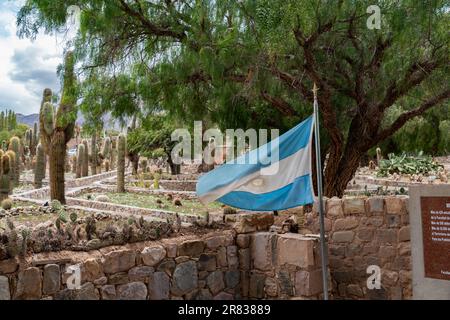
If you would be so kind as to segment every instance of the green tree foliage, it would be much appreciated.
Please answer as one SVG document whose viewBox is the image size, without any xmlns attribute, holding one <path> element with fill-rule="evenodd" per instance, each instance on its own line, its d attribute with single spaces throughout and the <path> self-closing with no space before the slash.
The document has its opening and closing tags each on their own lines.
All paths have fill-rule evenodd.
<svg viewBox="0 0 450 320">
<path fill-rule="evenodd" d="M 329 155 L 325 172 L 325 195 L 342 195 L 363 156 L 374 147 L 393 135 L 410 120 L 420 116 L 433 107 L 442 105 L 449 99 L 449 23 L 448 1 L 442 0 L 421 2 L 413 0 L 379 2 L 382 16 L 381 29 L 368 30 L 366 22 L 370 15 L 366 10 L 374 1 L 296 0 L 153 1 L 99 0 L 62 1 L 28 0 L 18 14 L 19 35 L 34 37 L 40 29 L 51 32 L 65 26 L 67 6 L 75 4 L 81 7 L 81 30 L 75 42 L 77 55 L 88 80 L 91 75 L 104 75 L 120 86 L 104 85 L 106 89 L 114 88 L 117 114 L 127 113 L 126 105 L 160 108 L 184 120 L 207 119 L 223 128 L 274 127 L 286 130 L 312 112 L 312 95 L 310 90 L 314 82 L 319 86 L 319 102 L 321 115 L 323 156 Z M 389 121 L 386 116 L 394 105 L 401 106 L 402 113 Z M 125 88 L 127 93 L 134 92 L 136 96 L 121 95 L 117 88 Z"/>
<path fill-rule="evenodd" d="M 127 147 L 129 152 L 138 153 L 148 158 L 163 156 L 166 158 L 170 166 L 172 173 L 176 173 L 176 165 L 172 162 L 171 151 L 177 142 L 171 140 L 171 133 L 178 127 L 175 121 L 166 115 L 160 114 L 143 116 L 141 125 L 129 133 L 127 139 Z"/>
</svg>

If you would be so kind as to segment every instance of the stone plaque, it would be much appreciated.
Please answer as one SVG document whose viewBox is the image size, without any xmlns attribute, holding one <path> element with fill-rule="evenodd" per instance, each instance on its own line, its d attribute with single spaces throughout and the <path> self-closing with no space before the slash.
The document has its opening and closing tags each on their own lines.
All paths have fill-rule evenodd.
<svg viewBox="0 0 450 320">
<path fill-rule="evenodd" d="M 450 280 L 450 196 L 444 196 L 440 197 L 434 196 L 422 196 L 420 199 L 422 223 L 422 228 L 424 265 L 425 277 L 437 279 Z"/>
</svg>

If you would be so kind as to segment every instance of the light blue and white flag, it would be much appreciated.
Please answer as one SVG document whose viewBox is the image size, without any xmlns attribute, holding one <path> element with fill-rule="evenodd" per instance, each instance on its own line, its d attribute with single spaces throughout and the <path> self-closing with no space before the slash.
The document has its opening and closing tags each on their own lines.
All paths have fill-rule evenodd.
<svg viewBox="0 0 450 320">
<path fill-rule="evenodd" d="M 256 149 L 252 150 L 232 161 L 228 162 L 200 177 L 196 187 L 197 195 L 202 202 L 207 203 L 215 200 L 233 207 L 256 211 L 268 211 L 281 210 L 312 203 L 314 199 L 314 193 L 312 185 L 311 157 L 312 147 L 312 133 L 314 125 L 314 116 L 311 116 L 279 137 Z M 279 155 L 275 160 L 273 155 Z"/>
</svg>

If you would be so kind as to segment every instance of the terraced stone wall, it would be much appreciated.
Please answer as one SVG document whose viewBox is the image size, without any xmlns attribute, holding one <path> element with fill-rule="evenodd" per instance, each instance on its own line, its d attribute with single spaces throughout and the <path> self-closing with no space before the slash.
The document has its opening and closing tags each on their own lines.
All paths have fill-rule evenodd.
<svg viewBox="0 0 450 320">
<path fill-rule="evenodd" d="M 77 252 L 65 251 L 35 255 L 26 259 L 0 261 L 0 299 L 105 299 L 127 299 L 148 300 L 171 299 L 275 299 L 282 298 L 315 299 L 319 297 L 322 290 L 316 240 L 296 234 L 280 234 L 269 232 L 256 232 L 239 234 L 232 230 L 209 233 L 201 237 L 195 236 L 187 236 L 124 246 L 105 248 L 88 252 Z M 75 266 L 79 270 L 81 287 L 69 290 L 68 285 L 75 283 L 71 273 L 65 273 L 67 266 Z"/>
<path fill-rule="evenodd" d="M 412 295 L 411 264 L 411 251 L 408 200 L 408 196 L 386 196 L 384 197 L 356 197 L 332 198 L 326 200 L 326 210 L 325 227 L 329 241 L 329 265 L 332 281 L 333 296 L 338 299 L 411 299 Z M 368 289 L 367 280 L 374 272 L 368 273 L 368 266 L 379 267 L 381 278 L 380 289 Z M 312 213 L 306 214 L 306 226 L 310 228 L 312 232 L 319 232 L 317 206 L 315 205 Z"/>
</svg>

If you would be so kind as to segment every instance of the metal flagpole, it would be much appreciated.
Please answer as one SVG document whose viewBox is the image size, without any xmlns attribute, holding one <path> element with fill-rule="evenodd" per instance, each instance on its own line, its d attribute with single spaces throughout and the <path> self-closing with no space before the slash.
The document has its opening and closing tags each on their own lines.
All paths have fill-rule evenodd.
<svg viewBox="0 0 450 320">
<path fill-rule="evenodd" d="M 319 114 L 317 98 L 317 93 L 318 89 L 315 82 L 312 92 L 313 90 L 314 98 L 314 118 L 315 122 L 314 126 L 315 134 L 315 144 L 316 164 L 317 182 L 318 200 L 318 204 L 320 224 L 320 232 L 321 252 L 322 272 L 323 288 L 324 300 L 328 300 L 328 271 L 327 267 L 328 263 L 328 259 L 327 246 L 325 237 L 324 216 L 322 193 L 322 172 L 321 161 L 320 148 L 319 125 Z"/>
</svg>

